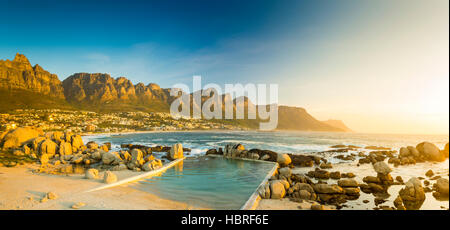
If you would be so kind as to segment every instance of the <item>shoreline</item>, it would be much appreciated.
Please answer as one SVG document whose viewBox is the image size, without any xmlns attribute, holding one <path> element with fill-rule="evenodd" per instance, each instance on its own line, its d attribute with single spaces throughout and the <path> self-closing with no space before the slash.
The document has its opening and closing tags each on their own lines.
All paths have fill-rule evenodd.
<svg viewBox="0 0 450 230">
<path fill-rule="evenodd" d="M 32 169 L 39 166 L 35 164 L 10 168 L 4 167 L 0 167 L 0 200 L 0 210 L 74 210 L 70 207 L 79 201 L 87 204 L 79 210 L 178 210 L 203 209 L 205 208 L 192 207 L 185 203 L 164 199 L 153 194 L 135 189 L 130 185 L 123 185 L 99 191 L 87 192 L 85 191 L 104 185 L 101 180 L 92 180 L 84 179 L 84 174 L 74 174 L 69 176 L 61 175 L 37 174 L 31 172 Z M 49 200 L 43 203 L 39 202 L 49 192 L 55 192 L 59 197 L 54 200 Z M 137 174 L 139 173 L 123 171 L 117 174 L 120 177 L 127 177 L 131 174 Z"/>
</svg>

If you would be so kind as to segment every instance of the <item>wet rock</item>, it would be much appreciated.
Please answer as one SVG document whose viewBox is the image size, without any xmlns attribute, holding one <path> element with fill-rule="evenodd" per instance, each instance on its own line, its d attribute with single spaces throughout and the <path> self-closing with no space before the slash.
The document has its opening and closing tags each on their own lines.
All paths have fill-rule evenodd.
<svg viewBox="0 0 450 230">
<path fill-rule="evenodd" d="M 288 154 L 283 154 L 279 153 L 277 156 L 277 163 L 281 166 L 287 166 L 292 162 L 291 159 Z"/>
<path fill-rule="evenodd" d="M 173 145 L 169 152 L 167 156 L 169 160 L 173 160 L 180 159 L 184 157 L 183 152 L 183 148 L 181 144 L 179 143 L 174 145 Z"/>
<path fill-rule="evenodd" d="M 84 145 L 83 142 L 83 141 L 80 135 L 75 135 L 71 137 L 71 143 L 73 150 L 77 151 L 79 149 Z"/>
<path fill-rule="evenodd" d="M 429 170 L 424 174 L 428 177 L 431 177 L 435 174 L 434 173 L 431 169 Z"/>
<path fill-rule="evenodd" d="M 296 182 L 303 183 L 311 184 L 313 182 L 310 179 L 303 175 L 297 174 L 293 174 L 291 175 L 292 181 Z"/>
<path fill-rule="evenodd" d="M 51 140 L 49 139 L 47 139 L 41 143 L 40 148 L 40 154 L 47 154 L 48 156 L 52 156 L 56 154 L 57 144 Z"/>
<path fill-rule="evenodd" d="M 97 179 L 99 177 L 99 173 L 97 169 L 96 169 L 90 168 L 92 169 L 88 169 L 85 173 L 85 178 L 88 179 Z"/>
<path fill-rule="evenodd" d="M 418 158 L 420 156 L 420 152 L 415 148 L 417 147 L 412 146 L 408 146 L 407 148 L 409 151 L 410 155 L 416 158 Z"/>
<path fill-rule="evenodd" d="M 352 196 L 357 196 L 355 195 L 359 196 L 360 192 L 360 189 L 357 187 L 344 187 L 343 190 L 344 190 L 344 194 Z"/>
<path fill-rule="evenodd" d="M 386 192 L 386 191 L 385 187 L 382 186 L 378 184 L 372 183 L 368 183 L 368 188 L 371 193 L 382 193 Z"/>
<path fill-rule="evenodd" d="M 215 149 L 210 149 L 206 151 L 205 155 L 218 155 L 218 151 Z"/>
<path fill-rule="evenodd" d="M 408 148 L 404 147 L 401 147 L 399 151 L 399 156 L 400 158 L 404 157 L 408 157 L 410 156 L 410 152 Z"/>
<path fill-rule="evenodd" d="M 330 163 L 322 163 L 322 165 L 321 163 L 319 167 L 322 169 L 328 169 L 332 168 L 332 164 Z"/>
<path fill-rule="evenodd" d="M 406 209 L 403 204 L 403 201 L 400 196 L 397 196 L 397 197 L 394 201 L 393 203 L 397 210 L 406 210 Z"/>
<path fill-rule="evenodd" d="M 425 158 L 431 161 L 444 161 L 446 158 L 447 157 L 443 154 L 441 152 L 439 148 L 433 144 L 429 142 L 422 142 L 416 146 L 416 148 L 419 152 L 420 154 L 425 156 Z"/>
<path fill-rule="evenodd" d="M 116 165 L 109 170 L 114 171 L 119 171 L 128 170 L 128 169 L 127 165 L 126 165 L 122 163 L 121 163 L 117 165 Z"/>
<path fill-rule="evenodd" d="M 400 183 L 404 183 L 403 178 L 401 176 L 397 176 L 396 178 L 396 182 L 397 181 Z"/>
<path fill-rule="evenodd" d="M 277 160 L 277 153 L 269 150 L 252 149 L 248 151 L 249 154 L 253 153 L 257 153 L 261 159 L 262 160 L 264 160 L 276 162 Z"/>
<path fill-rule="evenodd" d="M 381 184 L 386 185 L 390 185 L 394 184 L 394 181 L 391 175 L 390 174 L 386 174 L 378 173 L 377 175 L 377 179 L 378 177 L 379 179 L 381 183 Z"/>
<path fill-rule="evenodd" d="M 378 173 L 386 175 L 390 173 L 391 171 L 392 173 L 392 169 L 384 162 L 381 161 L 376 163 L 373 166 L 374 170 Z"/>
<path fill-rule="evenodd" d="M 367 183 L 367 184 L 371 183 L 380 184 L 381 182 L 381 180 L 377 177 L 371 176 L 367 176 L 363 178 L 363 182 Z"/>
<path fill-rule="evenodd" d="M 338 185 L 341 187 L 358 187 L 358 182 L 356 180 L 352 179 L 341 179 L 338 181 Z"/>
<path fill-rule="evenodd" d="M 344 178 L 354 178 L 357 176 L 353 173 L 349 172 L 350 173 L 345 173 L 341 174 L 341 177 Z"/>
<path fill-rule="evenodd" d="M 91 150 L 95 150 L 99 148 L 99 146 L 96 142 L 92 141 L 91 141 L 87 143 L 86 146 L 87 148 Z"/>
<path fill-rule="evenodd" d="M 449 180 L 444 178 L 439 178 L 433 186 L 436 192 L 438 192 L 439 197 L 444 197 L 448 198 L 449 196 Z"/>
<path fill-rule="evenodd" d="M 292 173 L 291 174 L 291 169 L 288 167 L 282 167 L 284 168 L 280 168 L 279 171 L 279 175 L 282 176 L 287 177 L 285 178 L 290 178 Z"/>
<path fill-rule="evenodd" d="M 307 175 L 314 178 L 321 179 L 328 179 L 330 178 L 330 174 L 329 172 L 325 170 L 321 170 L 317 168 L 316 167 L 315 171 L 309 171 Z"/>
<path fill-rule="evenodd" d="M 117 182 L 117 177 L 114 173 L 110 171 L 106 171 L 104 175 L 104 177 L 103 181 L 108 184 L 110 184 L 116 182 Z"/>
<path fill-rule="evenodd" d="M 161 160 L 157 159 L 155 159 L 153 160 L 148 162 L 143 165 L 142 169 L 145 171 L 149 171 L 158 169 L 162 167 L 162 163 Z"/>
<path fill-rule="evenodd" d="M 36 138 L 43 133 L 41 132 L 43 131 L 34 128 L 28 127 L 21 127 L 7 133 L 6 134 L 5 133 L 2 141 L 4 145 L 0 146 L 4 148 L 2 149 L 9 149 L 18 148 L 27 142 L 28 142 Z M 2 144 L 1 141 L 0 144 Z"/>
<path fill-rule="evenodd" d="M 340 187 L 337 185 L 320 184 L 316 184 L 312 186 L 314 190 L 316 193 L 327 194 L 340 194 L 344 193 L 344 190 Z"/>
<path fill-rule="evenodd" d="M 273 180 L 275 181 L 270 181 L 270 189 L 271 199 L 280 199 L 284 197 L 286 193 L 285 185 L 279 180 Z"/>
<path fill-rule="evenodd" d="M 423 203 L 425 199 L 425 193 L 421 183 L 419 179 L 413 177 L 405 183 L 405 187 L 400 190 L 399 193 L 400 196 L 403 201 L 404 206 L 409 210 L 413 210 L 421 208 L 420 207 Z"/>
<path fill-rule="evenodd" d="M 393 164 L 394 164 L 395 167 L 399 166 L 400 164 L 401 166 L 401 160 L 397 158 L 393 157 L 394 158 L 389 158 L 388 163 Z"/>
<path fill-rule="evenodd" d="M 386 200 L 382 198 L 379 197 L 375 197 L 374 200 L 375 205 L 378 206 L 378 205 L 383 203 L 387 201 Z"/>
<path fill-rule="evenodd" d="M 102 163 L 106 165 L 116 165 L 120 163 L 120 157 L 119 157 L 117 152 L 104 152 L 102 155 L 101 160 L 102 158 Z"/>
<path fill-rule="evenodd" d="M 335 179 L 340 179 L 341 177 L 341 173 L 338 171 L 334 172 L 331 172 L 330 174 L 330 178 Z"/>
<path fill-rule="evenodd" d="M 441 152 L 441 153 L 444 157 L 449 158 L 449 143 L 447 143 L 444 148 Z"/>
<path fill-rule="evenodd" d="M 63 141 L 61 141 L 59 147 L 59 151 L 57 152 L 61 155 L 70 155 L 74 152 L 72 152 L 73 148 L 72 150 L 72 145 L 70 143 Z"/>
<path fill-rule="evenodd" d="M 144 164 L 143 155 L 142 151 L 138 149 L 134 149 L 132 150 L 131 151 L 131 160 L 127 165 L 129 169 L 133 170 L 134 168 L 138 168 L 142 166 Z"/>
</svg>

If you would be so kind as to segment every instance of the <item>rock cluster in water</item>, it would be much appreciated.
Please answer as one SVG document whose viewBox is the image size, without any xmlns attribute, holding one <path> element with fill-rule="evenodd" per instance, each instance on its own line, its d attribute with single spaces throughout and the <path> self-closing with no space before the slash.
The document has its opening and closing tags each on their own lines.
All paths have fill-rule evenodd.
<svg viewBox="0 0 450 230">
<path fill-rule="evenodd" d="M 362 183 L 355 180 L 355 176 L 352 172 L 342 173 L 338 171 L 333 171 L 333 165 L 322 157 L 309 155 L 298 155 L 277 153 L 269 150 L 251 149 L 247 151 L 242 144 L 228 145 L 223 148 L 207 150 L 207 155 L 214 154 L 230 158 L 241 158 L 257 160 L 270 161 L 278 163 L 278 169 L 265 185 L 258 188 L 258 196 L 263 199 L 278 199 L 287 198 L 301 203 L 305 201 L 316 202 L 321 205 L 335 205 L 338 209 L 344 207 L 347 200 L 355 200 L 359 198 L 361 192 L 374 195 L 375 209 L 394 210 L 419 209 L 424 201 L 426 192 L 433 192 L 435 199 L 448 200 L 448 180 L 435 175 L 431 170 L 425 174 L 431 180 L 437 180 L 432 186 L 429 180 L 424 180 L 425 188 L 419 179 L 413 178 L 404 183 L 403 179 L 400 175 L 394 179 L 391 174 L 392 169 L 386 161 L 396 166 L 412 162 L 435 161 L 448 158 L 448 145 L 438 152 L 433 144 L 424 142 L 415 147 L 407 147 L 408 155 L 403 147 L 400 154 L 388 148 L 375 146 L 369 146 L 365 148 L 370 151 L 367 155 L 362 153 L 336 157 L 342 160 L 356 160 L 356 157 L 360 157 L 358 164 L 372 164 L 375 175 L 363 177 Z M 392 207 L 383 204 L 389 196 L 388 190 L 391 185 L 404 185 L 394 202 Z M 356 150 L 361 147 L 354 146 L 336 145 L 330 150 L 321 153 L 342 153 Z M 305 174 L 296 174 L 291 172 L 294 167 L 316 167 Z M 336 184 L 324 182 L 330 179 L 337 180 Z M 398 159 L 400 164 L 394 164 L 391 159 Z M 408 156 L 408 160 L 403 159 Z M 318 181 L 313 183 L 313 179 Z M 363 202 L 368 203 L 368 199 Z"/>
</svg>

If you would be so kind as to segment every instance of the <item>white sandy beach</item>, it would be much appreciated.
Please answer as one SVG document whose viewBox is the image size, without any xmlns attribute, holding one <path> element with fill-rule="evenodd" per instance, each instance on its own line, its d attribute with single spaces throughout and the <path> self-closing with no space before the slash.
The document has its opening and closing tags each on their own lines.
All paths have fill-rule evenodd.
<svg viewBox="0 0 450 230">
<path fill-rule="evenodd" d="M 104 185 L 100 180 L 91 180 L 83 179 L 84 175 L 73 175 L 69 176 L 40 174 L 35 174 L 30 171 L 38 165 L 28 165 L 11 168 L 0 167 L 0 210 L 19 210 L 59 210 L 72 209 L 71 206 L 78 202 L 82 202 L 86 204 L 81 210 L 85 209 L 96 210 L 127 210 L 131 209 L 140 210 L 163 210 L 167 209 L 184 210 L 193 208 L 183 203 L 162 199 L 152 194 L 125 186 L 119 186 L 103 190 L 86 193 L 85 191 Z M 55 192 L 60 198 L 42 203 L 39 201 L 49 192 Z M 118 173 L 119 180 L 137 173 L 129 171 Z"/>
</svg>

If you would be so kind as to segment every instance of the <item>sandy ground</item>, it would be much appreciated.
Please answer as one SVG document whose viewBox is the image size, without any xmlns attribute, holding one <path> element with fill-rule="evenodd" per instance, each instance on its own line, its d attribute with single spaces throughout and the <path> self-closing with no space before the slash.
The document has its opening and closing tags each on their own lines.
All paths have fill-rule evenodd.
<svg viewBox="0 0 450 230">
<path fill-rule="evenodd" d="M 190 209 L 186 204 L 163 199 L 149 193 L 141 191 L 125 186 L 120 186 L 92 192 L 85 192 L 85 191 L 104 185 L 101 180 L 91 180 L 83 179 L 83 175 L 78 175 L 64 176 L 58 175 L 36 174 L 32 173 L 32 169 L 37 166 L 30 165 L 11 168 L 0 167 L 0 210 L 18 209 L 33 210 L 37 209 L 50 210 L 72 209 L 71 206 L 78 202 L 82 202 L 86 204 L 81 210 L 86 209 L 93 209 L 98 210 L 107 209 L 120 210 L 133 209 L 144 210 L 179 209 L 183 210 Z M 49 192 L 55 192 L 60 198 L 41 203 L 40 200 Z M 136 172 L 127 171 L 117 173 L 119 180 L 134 174 Z"/>
</svg>

